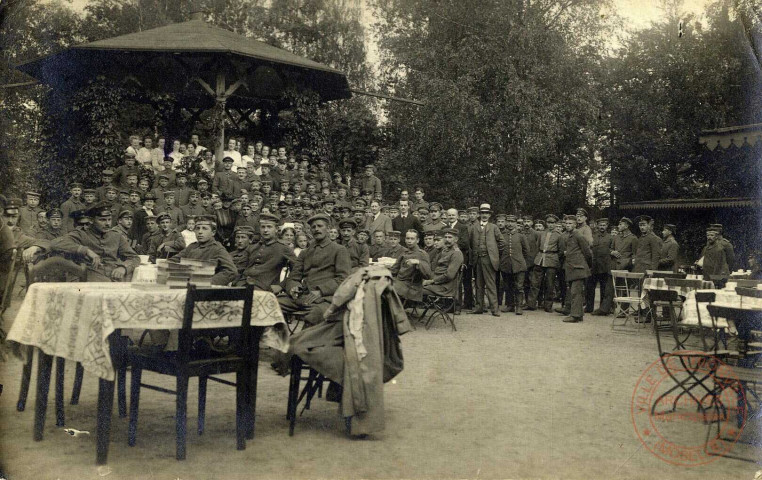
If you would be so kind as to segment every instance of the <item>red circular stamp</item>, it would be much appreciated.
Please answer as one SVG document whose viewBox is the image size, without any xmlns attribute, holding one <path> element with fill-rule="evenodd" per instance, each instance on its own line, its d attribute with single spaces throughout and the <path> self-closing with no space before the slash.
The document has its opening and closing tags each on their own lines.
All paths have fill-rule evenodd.
<svg viewBox="0 0 762 480">
<path fill-rule="evenodd" d="M 657 457 L 673 465 L 690 467 L 709 463 L 730 452 L 738 440 L 746 424 L 746 405 L 745 390 L 737 378 L 717 378 L 716 373 L 718 368 L 724 365 L 718 358 L 707 356 L 702 352 L 695 352 L 697 356 L 686 356 L 686 351 L 681 351 L 682 355 L 667 355 L 649 365 L 636 383 L 631 402 L 631 419 L 637 435 L 644 446 Z"/>
</svg>

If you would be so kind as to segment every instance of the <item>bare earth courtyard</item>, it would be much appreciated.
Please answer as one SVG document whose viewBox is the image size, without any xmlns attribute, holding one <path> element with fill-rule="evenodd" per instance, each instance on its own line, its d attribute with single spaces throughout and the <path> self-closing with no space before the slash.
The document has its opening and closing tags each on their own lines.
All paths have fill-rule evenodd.
<svg viewBox="0 0 762 480">
<path fill-rule="evenodd" d="M 457 333 L 439 323 L 428 331 L 421 328 L 402 337 L 405 371 L 385 387 L 386 431 L 362 441 L 345 437 L 336 404 L 317 398 L 298 420 L 294 437 L 288 437 L 285 415 L 288 379 L 279 377 L 269 367 L 269 353 L 263 352 L 258 390 L 256 436 L 245 451 L 235 451 L 234 389 L 216 384 L 209 385 L 206 430 L 202 437 L 195 434 L 196 401 L 189 401 L 188 458 L 183 462 L 175 461 L 174 420 L 174 397 L 150 391 L 142 392 L 137 446 L 127 447 L 127 420 L 114 415 L 108 467 L 95 467 L 95 411 L 98 381 L 87 373 L 79 406 L 66 405 L 67 426 L 94 433 L 90 436 L 71 437 L 55 427 L 52 387 L 44 441 L 32 442 L 34 385 L 31 389 L 26 412 L 15 411 L 22 362 L 14 358 L 2 365 L 3 394 L 0 398 L 0 451 L 2 471 L 8 479 L 153 479 L 270 478 L 610 478 L 753 479 L 759 465 L 720 457 L 705 466 L 675 467 L 654 456 L 639 442 L 630 417 L 631 398 L 639 377 L 657 357 L 655 338 L 644 330 L 631 335 L 612 332 L 611 317 L 586 317 L 582 324 L 563 324 L 559 315 L 528 311 L 522 317 L 504 313 L 501 317 L 466 315 L 457 316 Z M 739 444 L 732 453 L 760 459 L 759 450 Z M 66 393 L 70 393 L 74 364 L 67 364 Z M 706 428 L 701 425 L 699 438 L 691 439 L 701 443 Z M 161 383 L 171 389 L 173 381 L 162 377 Z M 196 397 L 196 383 L 192 380 L 190 398 Z M 159 377 L 146 373 L 152 381 Z"/>
</svg>

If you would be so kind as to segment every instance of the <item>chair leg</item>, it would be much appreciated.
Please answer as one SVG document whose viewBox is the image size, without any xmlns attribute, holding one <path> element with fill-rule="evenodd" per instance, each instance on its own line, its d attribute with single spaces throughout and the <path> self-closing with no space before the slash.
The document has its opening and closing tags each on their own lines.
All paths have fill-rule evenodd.
<svg viewBox="0 0 762 480">
<path fill-rule="evenodd" d="M 124 418 L 127 417 L 126 383 L 126 376 L 127 370 L 126 365 L 123 365 L 118 368 L 117 373 L 117 393 L 118 413 L 120 418 Z"/>
<path fill-rule="evenodd" d="M 186 457 L 186 428 L 188 381 L 188 377 L 183 374 L 177 375 L 176 417 L 176 460 L 184 460 Z"/>
<path fill-rule="evenodd" d="M 56 421 L 56 427 L 62 427 L 65 425 L 64 402 L 64 383 L 65 363 L 65 359 L 61 357 L 56 357 L 55 395 Z"/>
<path fill-rule="evenodd" d="M 257 396 L 258 376 L 258 364 L 255 363 L 250 369 L 249 381 L 247 395 L 248 404 L 247 407 L 247 424 L 246 439 L 254 439 L 255 423 L 255 417 Z M 258 362 L 259 354 L 259 342 L 260 336 L 256 335 L 253 341 L 252 349 L 254 350 L 252 357 L 254 359 Z"/>
<path fill-rule="evenodd" d="M 42 441 L 43 435 L 50 382 L 52 368 L 53 358 L 40 350 L 38 356 L 38 367 L 37 392 L 35 410 L 35 419 L 33 437 L 34 441 Z"/>
<path fill-rule="evenodd" d="M 23 366 L 20 391 L 17 406 L 17 411 L 24 411 L 28 394 L 32 371 L 34 349 L 30 348 L 28 352 L 28 360 Z"/>
<path fill-rule="evenodd" d="M 237 450 L 245 450 L 246 444 L 246 435 L 248 428 L 248 422 L 246 419 L 248 415 L 248 406 L 246 401 L 247 389 L 247 382 L 244 378 L 248 375 L 248 372 L 237 371 L 236 374 L 236 438 Z"/>
<path fill-rule="evenodd" d="M 205 403 L 207 387 L 208 378 L 205 376 L 198 376 L 198 412 L 197 429 L 198 435 L 202 435 L 204 431 L 205 423 Z"/>
<path fill-rule="evenodd" d="M 291 361 L 291 372 L 288 397 L 287 418 L 289 421 L 289 436 L 293 436 L 295 426 L 296 418 L 297 400 L 299 392 L 299 385 L 301 377 L 301 360 L 298 356 L 294 355 Z"/>
<path fill-rule="evenodd" d="M 75 374 L 70 405 L 77 405 L 79 401 L 80 394 L 83 380 L 84 370 L 80 362 L 76 362 Z"/>
<path fill-rule="evenodd" d="M 130 410 L 128 432 L 128 446 L 134 446 L 136 442 L 136 436 L 138 417 L 139 402 L 142 374 L 142 369 L 133 367 L 131 378 Z"/>
</svg>

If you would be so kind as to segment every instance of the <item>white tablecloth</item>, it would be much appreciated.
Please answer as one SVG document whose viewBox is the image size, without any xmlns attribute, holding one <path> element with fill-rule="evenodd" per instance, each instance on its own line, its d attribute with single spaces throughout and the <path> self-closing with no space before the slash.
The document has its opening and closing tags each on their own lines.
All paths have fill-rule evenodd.
<svg viewBox="0 0 762 480">
<path fill-rule="evenodd" d="M 753 308 L 762 309 L 762 299 L 751 297 L 745 297 L 738 295 L 734 290 L 725 289 L 721 290 L 697 290 L 701 292 L 714 292 L 716 297 L 714 305 L 738 308 Z M 688 325 L 698 325 L 698 316 L 695 297 L 696 295 L 695 291 L 687 293 L 683 306 L 681 317 L 681 323 Z M 698 304 L 702 326 L 711 327 L 711 318 L 707 309 L 708 303 L 702 302 Z M 719 327 L 727 328 L 728 326 L 726 319 L 718 318 L 717 325 Z"/>
<path fill-rule="evenodd" d="M 644 279 L 643 287 L 641 293 L 641 308 L 648 308 L 648 303 L 647 294 L 649 290 L 672 290 L 677 292 L 680 296 L 684 297 L 689 293 L 694 290 L 693 288 L 684 286 L 668 285 L 665 278 L 658 278 L 650 277 Z M 706 280 L 702 280 L 701 285 L 701 289 L 710 289 L 714 287 L 713 282 Z"/>
<path fill-rule="evenodd" d="M 123 283 L 93 283 L 37 283 L 31 285 L 8 334 L 8 341 L 37 347 L 47 354 L 81 362 L 84 368 L 95 375 L 110 380 L 115 378 L 107 337 L 117 329 L 177 330 L 181 328 L 186 289 L 170 289 L 159 286 L 152 288 L 138 287 Z M 251 325 L 271 327 L 264 331 L 262 344 L 286 352 L 288 337 L 286 325 L 276 297 L 270 292 L 254 291 Z M 240 325 L 242 302 L 207 302 L 197 304 L 193 324 L 198 328 L 222 328 Z"/>
<path fill-rule="evenodd" d="M 158 270 L 157 269 L 157 265 L 153 264 L 147 264 L 138 266 L 133 272 L 132 283 L 156 283 Z"/>
</svg>

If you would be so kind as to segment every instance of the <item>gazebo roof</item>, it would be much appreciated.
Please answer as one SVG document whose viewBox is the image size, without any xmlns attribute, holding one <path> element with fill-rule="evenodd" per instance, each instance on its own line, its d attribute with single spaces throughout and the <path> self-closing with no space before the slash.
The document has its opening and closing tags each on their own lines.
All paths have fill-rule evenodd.
<svg viewBox="0 0 762 480">
<path fill-rule="evenodd" d="M 66 88 L 76 85 L 102 74 L 115 74 L 123 77 L 134 74 L 141 83 L 155 81 L 157 76 L 162 86 L 166 87 L 166 73 L 175 71 L 178 67 L 187 69 L 184 76 L 202 76 L 213 62 L 223 60 L 228 64 L 230 70 L 246 70 L 245 76 L 251 78 L 258 66 L 275 68 L 285 83 L 292 81 L 305 84 L 317 92 L 324 101 L 351 97 L 348 82 L 343 72 L 257 40 L 239 35 L 231 31 L 208 24 L 199 17 L 188 21 L 88 43 L 71 47 L 55 54 L 21 63 L 16 68 L 46 83 Z M 250 91 L 252 97 L 269 97 Z"/>
</svg>

